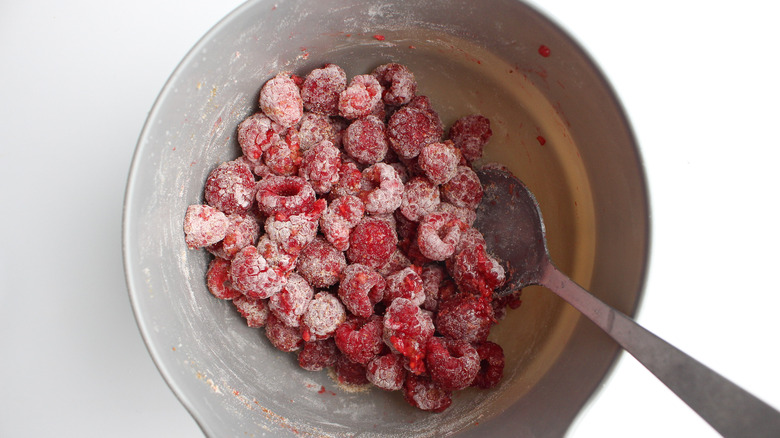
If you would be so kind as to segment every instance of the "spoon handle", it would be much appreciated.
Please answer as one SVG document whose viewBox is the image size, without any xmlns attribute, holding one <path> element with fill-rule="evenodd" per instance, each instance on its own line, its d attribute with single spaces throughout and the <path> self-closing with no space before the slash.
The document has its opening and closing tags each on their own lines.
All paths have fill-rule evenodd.
<svg viewBox="0 0 780 438">
<path fill-rule="evenodd" d="M 624 314 L 606 304 L 578 285 L 549 262 L 543 271 L 539 283 L 554 292 L 599 326 L 650 371 L 719 433 L 725 437 L 780 437 L 780 412 L 644 328 Z"/>
</svg>

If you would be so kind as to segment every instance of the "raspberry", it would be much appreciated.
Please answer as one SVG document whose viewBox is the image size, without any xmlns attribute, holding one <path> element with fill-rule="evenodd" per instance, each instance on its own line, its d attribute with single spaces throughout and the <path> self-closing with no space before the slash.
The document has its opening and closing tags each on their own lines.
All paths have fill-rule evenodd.
<svg viewBox="0 0 780 438">
<path fill-rule="evenodd" d="M 437 205 L 436 212 L 445 212 L 453 214 L 455 217 L 468 226 L 471 227 L 476 219 L 476 211 L 465 207 L 458 207 L 448 202 L 441 202 Z"/>
<path fill-rule="evenodd" d="M 210 262 L 206 277 L 208 290 L 217 298 L 228 300 L 234 299 L 242 295 L 242 294 L 231 286 L 229 276 L 230 261 L 216 257 Z"/>
<path fill-rule="evenodd" d="M 440 141 L 443 134 L 443 130 L 438 116 L 426 111 L 407 106 L 398 110 L 390 117 L 387 127 L 387 134 L 391 147 L 400 158 L 407 159 L 416 157 L 426 145 Z"/>
<path fill-rule="evenodd" d="M 366 217 L 354 228 L 350 234 L 350 245 L 346 252 L 346 254 L 351 263 L 358 263 L 363 264 L 375 269 L 381 267 L 387 263 L 395 250 L 398 241 L 394 228 L 386 221 L 379 218 Z"/>
<path fill-rule="evenodd" d="M 297 261 L 297 254 L 290 254 L 284 251 L 280 247 L 280 245 L 270 239 L 267 234 L 259 239 L 257 246 L 258 252 L 266 261 L 271 269 L 282 275 L 286 275 L 294 269 Z"/>
<path fill-rule="evenodd" d="M 396 298 L 386 310 L 383 322 L 384 328 L 383 337 L 387 345 L 410 360 L 409 367 L 413 373 L 418 374 L 425 372 L 425 366 L 423 360 L 425 353 L 425 345 L 427 341 L 434 333 L 434 325 L 430 313 L 423 310 L 406 298 Z"/>
<path fill-rule="evenodd" d="M 301 119 L 303 115 L 303 103 L 299 88 L 288 73 L 280 73 L 265 83 L 261 89 L 259 99 L 259 104 L 262 111 L 272 120 L 286 128 L 296 125 Z"/>
<path fill-rule="evenodd" d="M 377 315 L 373 315 L 367 319 L 355 317 L 350 317 L 335 330 L 334 337 L 336 344 L 339 349 L 349 360 L 364 365 L 383 351 L 384 345 L 382 336 L 383 332 L 383 325 L 382 318 Z"/>
<path fill-rule="evenodd" d="M 368 318 L 374 313 L 374 305 L 380 301 L 383 297 L 386 286 L 385 279 L 371 268 L 367 266 L 359 264 L 351 264 L 344 270 L 342 279 L 339 286 L 338 293 L 339 297 L 346 308 L 353 314 L 363 318 Z"/>
<path fill-rule="evenodd" d="M 400 210 L 404 217 L 412 221 L 418 222 L 425 216 L 435 211 L 440 201 L 439 188 L 426 178 L 422 177 L 415 177 L 405 184 Z"/>
<path fill-rule="evenodd" d="M 346 74 L 342 68 L 333 64 L 326 64 L 324 67 L 312 70 L 306 77 L 302 85 L 301 91 L 301 95 L 305 108 L 312 112 L 330 116 L 338 114 L 338 108 L 339 96 L 346 87 L 347 82 L 347 78 Z"/>
<path fill-rule="evenodd" d="M 270 267 L 265 259 L 259 253 L 256 247 L 252 246 L 247 246 L 238 252 L 234 257 L 231 263 L 230 272 L 231 281 L 234 287 L 243 294 L 252 299 L 264 299 L 269 297 L 280 291 L 286 282 L 286 278 L 280 275 Z"/>
<path fill-rule="evenodd" d="M 486 253 L 484 246 L 476 245 L 477 246 L 465 247 L 459 252 L 457 252 L 448 265 L 450 273 L 461 291 L 490 298 L 491 298 L 494 290 L 505 282 L 505 275 L 504 270 L 497 261 Z"/>
<path fill-rule="evenodd" d="M 343 253 L 334 248 L 333 246 L 321 237 L 317 237 L 303 249 L 299 256 L 296 271 L 304 278 L 315 288 L 327 288 L 337 283 L 340 279 L 342 273 L 346 267 L 347 263 Z"/>
<path fill-rule="evenodd" d="M 382 163 L 376 163 L 363 171 L 361 181 L 361 189 L 358 195 L 365 204 L 366 212 L 370 214 L 383 214 L 392 213 L 401 205 L 404 187 L 399 175 L 390 165 Z"/>
<path fill-rule="evenodd" d="M 452 403 L 452 392 L 442 388 L 428 377 L 412 375 L 408 375 L 403 387 L 403 394 L 406 401 L 413 406 L 423 410 L 437 413 L 446 410 Z"/>
<path fill-rule="evenodd" d="M 412 265 L 410 261 L 400 250 L 396 249 L 391 256 L 388 262 L 377 270 L 379 274 L 385 277 L 404 269 Z"/>
<path fill-rule="evenodd" d="M 227 230 L 224 238 L 219 242 L 207 247 L 207 250 L 219 258 L 230 259 L 241 249 L 246 246 L 254 244 L 259 234 L 260 228 L 256 218 L 248 215 L 234 214 L 227 216 L 228 224 Z"/>
<path fill-rule="evenodd" d="M 266 300 L 254 300 L 240 294 L 240 296 L 233 299 L 232 302 L 241 316 L 245 319 L 248 327 L 255 328 L 259 328 L 265 326 L 269 313 L 269 311 Z"/>
<path fill-rule="evenodd" d="M 331 192 L 331 195 L 336 197 L 350 195 L 356 195 L 360 192 L 362 176 L 362 172 L 358 168 L 356 164 L 351 162 L 343 162 L 339 170 L 339 178 Z"/>
<path fill-rule="evenodd" d="M 315 200 L 316 195 L 313 188 L 304 178 L 293 176 L 274 176 L 265 178 L 257 183 L 257 200 L 260 210 L 265 214 L 270 216 L 279 213 L 290 215 L 298 214 L 310 207 Z"/>
<path fill-rule="evenodd" d="M 319 114 L 307 112 L 303 117 L 298 132 L 299 145 L 301 150 L 305 151 L 313 147 L 323 141 L 329 141 L 335 144 L 335 132 L 328 117 Z"/>
<path fill-rule="evenodd" d="M 343 140 L 343 146 L 345 151 L 353 158 L 361 164 L 373 164 L 383 160 L 388 150 L 388 144 L 385 132 L 385 126 L 382 120 L 373 115 L 368 115 L 352 122 L 345 130 Z"/>
<path fill-rule="evenodd" d="M 301 316 L 305 313 L 306 309 L 314 294 L 312 287 L 299 275 L 295 273 L 291 273 L 287 279 L 287 282 L 280 292 L 270 297 L 268 302 L 270 311 L 286 325 L 292 327 L 298 327 Z"/>
<path fill-rule="evenodd" d="M 346 313 L 344 307 L 337 297 L 327 292 L 322 291 L 315 294 L 301 320 L 301 325 L 304 340 L 309 341 L 325 339 L 331 337 L 340 324 L 344 322 L 346 318 Z"/>
<path fill-rule="evenodd" d="M 325 237 L 334 247 L 340 251 L 345 251 L 349 246 L 349 236 L 351 231 L 361 220 L 365 211 L 363 202 L 355 196 L 348 195 L 339 197 L 332 201 L 327 210 L 320 218 L 320 227 L 322 232 Z"/>
<path fill-rule="evenodd" d="M 364 385 L 369 383 L 366 377 L 366 371 L 365 366 L 356 362 L 352 361 L 345 355 L 342 354 L 337 356 L 337 359 L 334 368 L 335 373 L 339 382 L 343 384 L 352 385 Z"/>
<path fill-rule="evenodd" d="M 383 89 L 382 97 L 385 104 L 393 106 L 400 106 L 408 103 L 416 95 L 417 84 L 413 74 L 406 66 L 395 63 L 389 63 L 377 67 L 372 73 L 378 80 Z"/>
<path fill-rule="evenodd" d="M 420 276 L 422 280 L 425 294 L 425 300 L 421 306 L 424 309 L 434 312 L 438 310 L 438 305 L 441 300 L 445 299 L 454 294 L 455 290 L 454 285 L 451 281 L 444 267 L 438 264 L 428 264 L 422 267 Z"/>
<path fill-rule="evenodd" d="M 281 351 L 290 352 L 297 350 L 303 345 L 303 339 L 298 328 L 287 326 L 271 312 L 268 315 L 265 327 L 266 336 L 272 344 Z"/>
<path fill-rule="evenodd" d="M 482 342 L 486 340 L 494 321 L 492 308 L 489 302 L 483 298 L 466 293 L 461 293 L 440 301 L 435 321 L 438 332 L 448 338 L 463 340 L 467 342 Z"/>
<path fill-rule="evenodd" d="M 377 356 L 366 364 L 366 377 L 370 383 L 382 389 L 390 391 L 400 390 L 403 386 L 406 375 L 403 365 L 403 356 L 398 355 L 391 353 L 383 355 Z"/>
<path fill-rule="evenodd" d="M 489 341 L 485 341 L 474 345 L 479 356 L 480 362 L 480 368 L 471 385 L 477 387 L 484 389 L 488 389 L 496 386 L 503 376 L 503 371 L 505 364 L 505 359 L 502 347 L 499 345 Z"/>
<path fill-rule="evenodd" d="M 465 207 L 474 210 L 480 204 L 483 194 L 483 189 L 477 175 L 471 168 L 464 166 L 458 166 L 455 176 L 442 186 L 441 194 L 443 199 L 459 207 Z"/>
<path fill-rule="evenodd" d="M 481 115 L 473 114 L 458 119 L 451 127 L 449 133 L 449 138 L 461 152 L 464 158 L 469 162 L 482 158 L 483 148 L 492 136 L 492 132 L 489 119 Z"/>
<path fill-rule="evenodd" d="M 386 279 L 386 287 L 383 300 L 386 304 L 391 304 L 397 298 L 403 298 L 408 299 L 413 305 L 420 306 L 425 300 L 425 293 L 422 279 L 414 269 L 409 266 L 390 275 Z"/>
<path fill-rule="evenodd" d="M 318 200 L 313 205 L 313 211 L 303 213 L 295 215 L 287 216 L 280 214 L 270 216 L 266 219 L 265 226 L 266 236 L 279 245 L 280 249 L 289 254 L 299 254 L 303 248 L 313 241 L 317 234 L 319 214 L 324 208 L 325 200 Z"/>
<path fill-rule="evenodd" d="M 207 205 L 189 205 L 186 211 L 183 223 L 183 228 L 185 235 L 185 241 L 189 248 L 194 249 L 199 247 L 203 247 L 215 244 L 221 241 L 225 236 L 228 230 L 229 224 L 228 218 L 222 212 L 215 208 Z"/>
<path fill-rule="evenodd" d="M 467 388 L 480 370 L 480 357 L 475 348 L 465 341 L 459 340 L 452 340 L 436 337 L 431 337 L 426 344 L 426 366 L 432 380 L 443 388 L 449 390 L 457 390 Z"/>
<path fill-rule="evenodd" d="M 279 133 L 285 129 L 274 122 L 263 113 L 255 113 L 247 118 L 239 124 L 237 134 L 237 140 L 244 156 L 253 163 L 257 163 L 261 162 L 263 152 L 268 149 L 271 145 L 282 141 Z"/>
<path fill-rule="evenodd" d="M 484 237 L 479 230 L 472 227 L 468 227 L 463 229 L 461 233 L 460 240 L 456 247 L 455 253 L 458 253 L 465 249 L 478 246 L 485 248 L 486 244 Z"/>
<path fill-rule="evenodd" d="M 427 258 L 437 261 L 443 261 L 453 254 L 460 239 L 462 231 L 466 226 L 452 214 L 448 213 L 435 213 L 425 216 L 421 221 L 418 230 L 417 242 L 421 253 Z"/>
<path fill-rule="evenodd" d="M 281 141 L 270 144 L 268 148 L 264 151 L 264 163 L 274 174 L 288 176 L 295 175 L 302 160 L 298 136 L 297 132 L 294 127 L 287 130 Z"/>
<path fill-rule="evenodd" d="M 304 152 L 301 164 L 298 171 L 300 176 L 308 180 L 317 194 L 323 194 L 328 193 L 336 182 L 338 182 L 341 163 L 340 152 L 330 141 L 323 141 Z"/>
<path fill-rule="evenodd" d="M 444 184 L 454 177 L 461 159 L 461 155 L 460 150 L 456 148 L 451 141 L 431 143 L 423 147 L 418 156 L 417 164 L 429 180 L 435 184 Z"/>
<path fill-rule="evenodd" d="M 298 361 L 301 368 L 310 371 L 318 371 L 335 365 L 338 354 L 337 347 L 332 337 L 324 340 L 313 341 L 304 343 L 303 347 L 298 354 Z"/>
<path fill-rule="evenodd" d="M 338 147 L 343 147 L 343 137 L 346 130 L 350 122 L 341 117 L 330 117 L 329 120 L 332 128 L 334 132 L 334 144 Z"/>
<path fill-rule="evenodd" d="M 338 105 L 339 113 L 342 117 L 351 120 L 366 116 L 382 109 L 382 88 L 376 78 L 370 75 L 358 75 L 353 77 L 346 89 L 340 93 Z"/>
<path fill-rule="evenodd" d="M 250 168 L 243 160 L 233 160 L 221 164 L 210 173 L 205 184 L 204 195 L 207 204 L 227 214 L 246 214 L 251 207 L 255 192 L 255 180 Z"/>
</svg>

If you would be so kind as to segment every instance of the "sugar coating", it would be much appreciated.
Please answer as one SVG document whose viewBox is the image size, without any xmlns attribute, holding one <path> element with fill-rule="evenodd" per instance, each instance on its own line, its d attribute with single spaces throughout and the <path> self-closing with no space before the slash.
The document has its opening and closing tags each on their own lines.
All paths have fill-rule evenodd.
<svg viewBox="0 0 780 438">
<path fill-rule="evenodd" d="M 250 116 L 244 120 L 238 125 L 237 136 L 237 140 L 244 156 L 253 163 L 260 163 L 261 161 L 263 152 L 268 149 L 271 145 L 282 141 L 280 134 L 285 129 L 280 125 L 274 122 L 261 111 Z"/>
<path fill-rule="evenodd" d="M 453 255 L 460 239 L 461 233 L 466 226 L 452 214 L 444 212 L 445 213 L 433 213 L 426 216 L 421 220 L 418 230 L 418 236 L 417 241 L 421 253 L 430 260 L 438 261 L 442 261 Z"/>
<path fill-rule="evenodd" d="M 338 109 L 339 97 L 342 91 L 346 88 L 347 82 L 347 78 L 346 74 L 342 68 L 334 64 L 327 64 L 324 67 L 312 70 L 306 77 L 302 85 L 301 92 L 302 101 L 306 109 L 312 112 L 329 116 L 338 114 Z"/>
<path fill-rule="evenodd" d="M 298 259 L 296 271 L 304 278 L 315 288 L 327 288 L 337 283 L 347 265 L 344 253 L 336 249 L 323 238 L 317 237 L 303 249 Z"/>
<path fill-rule="evenodd" d="M 273 215 L 278 213 L 297 214 L 302 212 L 314 202 L 316 198 L 316 193 L 309 183 L 303 178 L 295 176 L 278 176 L 274 175 L 263 179 L 256 184 L 258 208 L 267 215 Z"/>
<path fill-rule="evenodd" d="M 417 163 L 420 168 L 428 179 L 435 184 L 440 185 L 446 183 L 455 176 L 458 166 L 461 161 L 461 154 L 451 141 L 430 143 L 422 148 L 418 157 Z"/>
<path fill-rule="evenodd" d="M 186 244 L 192 249 L 212 245 L 221 241 L 225 236 L 228 230 L 229 222 L 226 215 L 217 209 L 208 205 L 189 205 L 186 211 L 183 223 Z"/>
<path fill-rule="evenodd" d="M 300 349 L 303 344 L 303 338 L 300 331 L 297 327 L 291 327 L 287 325 L 272 312 L 268 314 L 265 326 L 265 334 L 273 346 L 282 351 L 291 352 Z"/>
<path fill-rule="evenodd" d="M 255 180 L 250 168 L 243 160 L 234 160 L 228 162 L 224 162 L 211 171 L 207 178 L 204 190 L 204 197 L 207 204 L 227 214 L 246 214 L 252 205 L 255 194 Z"/>
<path fill-rule="evenodd" d="M 451 127 L 449 133 L 449 138 L 461 152 L 464 158 L 470 162 L 480 159 L 483 153 L 483 149 L 490 139 L 492 135 L 489 119 L 479 114 L 472 114 L 458 119 Z"/>
<path fill-rule="evenodd" d="M 233 298 L 232 302 L 239 313 L 246 321 L 248 327 L 255 328 L 265 327 L 270 310 L 268 309 L 267 300 L 257 300 L 251 299 L 243 295 Z"/>
<path fill-rule="evenodd" d="M 352 122 L 346 129 L 342 140 L 344 150 L 359 163 L 368 165 L 383 161 L 389 148 L 385 132 L 385 124 L 380 118 L 374 115 L 368 115 Z"/>
<path fill-rule="evenodd" d="M 272 120 L 277 123 L 286 128 L 296 125 L 301 119 L 303 115 L 303 102 L 298 86 L 288 73 L 280 73 L 266 82 L 260 90 L 259 103 L 262 112 Z"/>
<path fill-rule="evenodd" d="M 331 337 L 341 323 L 345 321 L 346 317 L 346 312 L 343 305 L 336 296 L 327 292 L 318 292 L 309 303 L 308 307 L 302 318 L 302 327 L 304 330 L 304 339 L 308 338 L 307 341 L 323 339 Z"/>
<path fill-rule="evenodd" d="M 351 162 L 342 162 L 339 171 L 339 179 L 332 189 L 332 196 L 337 197 L 349 195 L 357 195 L 360 191 L 361 187 L 362 173 L 355 163 Z"/>
<path fill-rule="evenodd" d="M 402 389 L 406 374 L 403 364 L 403 356 L 397 354 L 390 353 L 375 357 L 366 364 L 366 377 L 370 383 L 382 389 L 389 391 L 394 391 Z"/>
<path fill-rule="evenodd" d="M 365 210 L 364 204 L 358 197 L 350 195 L 346 195 L 337 198 L 332 201 L 327 210 L 320 218 L 320 228 L 324 236 L 334 247 L 340 251 L 346 251 L 349 246 L 349 236 L 352 230 L 360 221 L 363 217 Z"/>
<path fill-rule="evenodd" d="M 271 269 L 284 276 L 290 273 L 295 267 L 297 260 L 298 253 L 290 253 L 283 251 L 280 245 L 270 239 L 268 235 L 263 235 L 259 240 L 257 246 L 258 252 L 266 261 Z"/>
<path fill-rule="evenodd" d="M 493 322 L 493 312 L 489 302 L 483 298 L 467 293 L 461 293 L 440 302 L 435 322 L 437 330 L 446 337 L 472 342 L 482 342 L 486 340 Z"/>
<path fill-rule="evenodd" d="M 378 81 L 374 76 L 368 75 L 358 75 L 353 77 L 346 89 L 340 93 L 338 105 L 339 115 L 347 119 L 351 120 L 370 115 L 370 114 L 381 111 L 382 107 L 382 88 Z"/>
<path fill-rule="evenodd" d="M 254 246 L 247 246 L 237 253 L 231 262 L 230 273 L 230 277 L 232 285 L 243 294 L 252 299 L 265 299 L 280 291 L 286 282 L 286 277 L 278 274 L 275 270 L 270 267 L 265 259 Z"/>
<path fill-rule="evenodd" d="M 301 368 L 310 371 L 319 371 L 335 365 L 338 354 L 337 348 L 332 337 L 327 339 L 305 342 L 302 349 L 298 352 L 298 361 Z"/>
<path fill-rule="evenodd" d="M 332 123 L 328 117 L 320 114 L 305 112 L 298 130 L 298 138 L 301 151 L 305 151 L 309 149 L 323 141 L 328 141 L 335 144 L 335 132 Z"/>
<path fill-rule="evenodd" d="M 396 63 L 389 63 L 378 66 L 372 73 L 378 80 L 383 89 L 382 98 L 385 104 L 393 106 L 400 106 L 408 103 L 416 95 L 417 85 L 414 75 L 406 66 Z"/>
<path fill-rule="evenodd" d="M 286 130 L 280 141 L 271 143 L 264 151 L 263 163 L 276 175 L 295 175 L 302 160 L 302 156 L 300 148 L 298 132 L 293 126 Z"/>
<path fill-rule="evenodd" d="M 232 214 L 227 216 L 228 226 L 224 238 L 220 241 L 206 248 L 209 252 L 220 258 L 231 260 L 235 254 L 241 249 L 246 246 L 254 244 L 258 237 L 260 231 L 260 227 L 255 216 L 247 214 Z"/>
<path fill-rule="evenodd" d="M 476 209 L 482 199 L 483 193 L 483 189 L 478 177 L 472 169 L 466 166 L 458 166 L 455 176 L 442 186 L 441 193 L 443 199 L 458 207 L 463 207 L 471 209 Z"/>
<path fill-rule="evenodd" d="M 440 141 L 443 134 L 443 129 L 439 117 L 431 112 L 406 106 L 393 113 L 388 122 L 387 129 L 387 134 L 391 147 L 400 158 L 408 159 L 416 157 L 426 145 Z"/>
</svg>

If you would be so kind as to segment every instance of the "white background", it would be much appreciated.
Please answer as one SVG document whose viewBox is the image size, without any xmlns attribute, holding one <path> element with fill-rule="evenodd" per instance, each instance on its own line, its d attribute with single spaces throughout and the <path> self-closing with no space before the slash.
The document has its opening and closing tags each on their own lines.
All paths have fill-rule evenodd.
<svg viewBox="0 0 780 438">
<path fill-rule="evenodd" d="M 166 386 L 147 353 L 134 321 L 124 282 L 120 237 L 124 185 L 134 147 L 146 116 L 164 82 L 191 46 L 240 1 L 83 1 L 2 1 L 0 10 L 0 436 L 163 437 L 198 437 L 201 431 Z M 778 408 L 780 404 L 778 248 L 780 244 L 778 208 L 780 88 L 778 7 L 762 0 L 732 2 L 657 0 L 653 2 L 540 0 L 536 3 L 583 43 L 613 84 L 628 113 L 641 146 L 650 186 L 653 225 L 651 269 L 638 321 Z M 713 436 L 715 432 L 630 357 L 625 355 L 570 432 L 573 437 Z"/>
</svg>

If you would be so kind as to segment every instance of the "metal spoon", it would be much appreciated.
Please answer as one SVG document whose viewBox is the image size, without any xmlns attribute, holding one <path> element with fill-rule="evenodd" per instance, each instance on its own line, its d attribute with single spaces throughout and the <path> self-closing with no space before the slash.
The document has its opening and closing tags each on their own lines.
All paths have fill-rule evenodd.
<svg viewBox="0 0 780 438">
<path fill-rule="evenodd" d="M 474 226 L 484 234 L 489 251 L 503 262 L 507 272 L 507 283 L 495 293 L 504 295 L 528 285 L 540 285 L 552 290 L 602 329 L 649 370 L 724 437 L 780 437 L 780 412 L 642 327 L 626 315 L 604 303 L 566 276 L 552 263 L 546 244 L 545 229 L 537 200 L 524 184 L 508 172 L 492 168 L 477 171 L 485 192 Z"/>
</svg>

